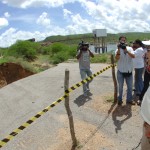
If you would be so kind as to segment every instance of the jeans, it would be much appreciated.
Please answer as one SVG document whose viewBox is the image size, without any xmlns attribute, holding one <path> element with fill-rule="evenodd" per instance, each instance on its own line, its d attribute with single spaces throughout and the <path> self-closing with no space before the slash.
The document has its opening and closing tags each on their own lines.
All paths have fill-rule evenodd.
<svg viewBox="0 0 150 150">
<path fill-rule="evenodd" d="M 132 100 L 132 89 L 133 81 L 133 77 L 132 73 L 131 75 L 127 77 L 123 76 L 123 75 L 118 69 L 117 73 L 117 77 L 119 88 L 119 92 L 118 101 L 122 102 L 123 91 L 124 79 L 126 81 L 127 89 L 127 93 L 126 102 L 131 102 Z"/>
<path fill-rule="evenodd" d="M 140 95 L 143 89 L 143 85 L 144 87 L 142 76 L 144 68 L 137 68 L 139 69 L 135 68 L 135 79 L 134 83 L 136 94 Z"/>
<path fill-rule="evenodd" d="M 87 79 L 87 76 L 91 76 L 92 75 L 92 71 L 89 69 L 80 69 L 81 80 L 82 79 L 83 81 L 86 77 Z M 86 93 L 89 89 L 89 84 L 92 80 L 84 84 L 83 85 L 83 93 Z"/>
<path fill-rule="evenodd" d="M 144 86 L 139 99 L 140 100 L 142 101 L 143 97 L 149 86 L 150 80 L 150 75 L 145 69 L 144 78 Z"/>
</svg>

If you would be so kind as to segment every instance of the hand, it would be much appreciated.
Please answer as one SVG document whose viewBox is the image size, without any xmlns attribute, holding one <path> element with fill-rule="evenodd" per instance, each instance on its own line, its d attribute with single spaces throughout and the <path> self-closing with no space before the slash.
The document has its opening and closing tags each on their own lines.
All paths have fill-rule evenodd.
<svg viewBox="0 0 150 150">
<path fill-rule="evenodd" d="M 144 122 L 145 134 L 146 137 L 149 138 L 150 138 L 150 125 L 148 123 Z"/>
<path fill-rule="evenodd" d="M 120 44 L 117 44 L 117 49 L 120 49 Z"/>
<path fill-rule="evenodd" d="M 128 53 L 127 49 L 124 49 L 124 52 L 125 54 Z"/>
</svg>

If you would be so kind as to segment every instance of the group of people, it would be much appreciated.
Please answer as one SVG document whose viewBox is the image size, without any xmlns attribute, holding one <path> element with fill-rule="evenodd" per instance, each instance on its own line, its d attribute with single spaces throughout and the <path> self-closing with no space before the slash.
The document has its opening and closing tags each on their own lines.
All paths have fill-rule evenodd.
<svg viewBox="0 0 150 150">
<path fill-rule="evenodd" d="M 141 150 L 150 150 L 150 90 L 149 86 L 150 80 L 150 42 L 138 40 L 138 39 L 133 42 L 131 47 L 127 46 L 126 41 L 126 37 L 122 36 L 119 38 L 119 42 L 118 47 L 115 53 L 115 56 L 117 60 L 117 76 L 119 93 L 118 98 L 118 105 L 122 105 L 122 98 L 123 90 L 124 80 L 126 81 L 127 89 L 126 103 L 128 104 L 135 105 L 135 100 L 134 102 L 132 93 L 133 83 L 133 79 L 134 81 L 134 91 L 137 98 L 138 96 L 137 104 L 141 106 L 141 114 L 144 120 L 143 130 L 143 134 L 141 144 Z M 143 80 L 143 72 L 144 74 L 144 83 Z M 133 69 L 134 71 L 134 79 L 133 76 Z"/>
<path fill-rule="evenodd" d="M 126 37 L 122 36 L 119 38 L 119 42 L 118 47 L 116 51 L 115 56 L 117 60 L 117 76 L 119 93 L 118 100 L 118 105 L 121 105 L 122 103 L 122 98 L 124 81 L 125 79 L 127 87 L 127 92 L 126 103 L 131 103 L 129 104 L 135 105 L 135 101 L 133 101 L 133 93 L 132 95 L 133 87 L 133 68 L 134 70 L 134 88 L 135 94 L 138 98 L 137 104 L 140 105 L 144 95 L 147 90 L 149 86 L 150 78 L 149 70 L 150 62 L 150 58 L 148 57 L 150 52 L 150 45 L 144 45 L 141 40 L 138 40 L 138 39 L 134 41 L 132 47 L 127 46 L 126 41 Z M 144 78 L 144 83 L 143 80 L 143 73 L 145 69 Z"/>
<path fill-rule="evenodd" d="M 118 47 L 115 53 L 115 56 L 117 60 L 117 76 L 119 92 L 118 99 L 118 105 L 122 105 L 122 98 L 123 90 L 124 80 L 126 81 L 127 89 L 126 103 L 128 104 L 135 105 L 135 100 L 134 102 L 132 93 L 133 83 L 133 79 L 134 81 L 134 91 L 137 98 L 138 96 L 137 104 L 141 106 L 141 114 L 144 120 L 143 131 L 143 135 L 141 143 L 141 150 L 150 150 L 150 90 L 149 86 L 150 80 L 150 42 L 138 40 L 138 39 L 133 42 L 131 47 L 127 46 L 126 41 L 126 37 L 122 36 L 119 38 L 119 42 Z M 143 80 L 143 72 L 144 74 L 144 83 Z M 133 76 L 133 69 L 134 71 L 134 79 Z"/>
<path fill-rule="evenodd" d="M 123 101 L 123 94 L 124 80 L 126 83 L 127 89 L 126 104 L 135 105 L 136 103 L 141 106 L 141 113 L 144 120 L 144 126 L 143 124 L 144 129 L 142 141 L 142 150 L 150 150 L 150 90 L 149 86 L 150 78 L 150 42 L 147 43 L 138 39 L 133 42 L 131 47 L 126 44 L 127 40 L 125 36 L 121 36 L 120 38 L 119 36 L 119 44 L 117 45 L 117 49 L 115 52 L 115 57 L 117 61 L 117 70 L 118 92 L 118 106 L 122 105 Z M 77 56 L 76 56 L 79 62 L 80 74 L 83 81 L 87 76 L 91 76 L 92 72 L 90 66 L 90 57 L 94 57 L 94 55 L 89 49 L 88 44 L 82 42 L 79 47 L 77 52 Z M 89 82 L 83 84 L 83 92 L 84 96 L 86 96 L 90 89 L 89 88 Z M 136 102 L 133 99 L 133 81 L 134 83 L 134 93 L 138 99 Z M 144 75 L 144 80 L 143 77 L 143 73 Z"/>
</svg>

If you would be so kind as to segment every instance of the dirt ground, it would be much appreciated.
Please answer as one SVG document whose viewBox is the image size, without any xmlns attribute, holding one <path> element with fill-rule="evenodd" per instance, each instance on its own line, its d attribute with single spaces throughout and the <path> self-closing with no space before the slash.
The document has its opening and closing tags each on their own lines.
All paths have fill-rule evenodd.
<svg viewBox="0 0 150 150">
<path fill-rule="evenodd" d="M 112 98 L 113 93 L 110 93 L 106 95 L 95 96 L 93 100 L 90 103 L 86 104 L 85 102 L 85 106 L 88 110 L 88 108 L 94 109 L 96 111 L 105 115 L 105 119 L 99 125 L 95 125 L 85 122 L 87 121 L 80 120 L 75 118 L 74 120 L 75 130 L 75 135 L 77 139 L 79 145 L 75 148 L 76 149 L 72 148 L 72 142 L 69 127 L 63 128 L 60 129 L 57 133 L 57 139 L 58 143 L 52 145 L 46 150 L 98 150 L 132 150 L 136 150 L 140 149 L 140 140 L 134 148 L 132 149 L 128 149 L 126 144 L 118 140 L 120 139 L 115 138 L 114 139 L 112 135 L 109 135 L 109 132 L 104 132 L 104 131 L 100 129 L 104 127 L 103 126 L 106 120 L 110 118 L 111 115 L 113 122 L 114 120 L 114 125 L 116 124 L 116 131 L 119 127 L 118 131 L 121 130 L 121 125 L 132 116 L 135 120 L 136 119 L 135 123 L 139 123 L 140 119 L 139 121 L 136 117 L 139 112 L 139 107 L 124 104 L 120 107 L 113 103 L 113 96 Z M 68 122 L 68 119 L 66 115 L 61 115 L 59 119 L 63 122 Z M 121 122 L 119 126 L 115 123 L 118 121 L 119 121 Z M 121 121 L 116 119 L 118 118 L 116 117 L 121 117 Z M 122 148 L 118 146 L 119 145 L 121 145 L 122 143 Z M 131 113 L 132 110 L 132 115 Z"/>
<path fill-rule="evenodd" d="M 27 70 L 28 69 L 24 69 L 21 65 L 13 63 L 3 63 L 5 64 L 1 64 L 0 67 L 0 88 L 1 88 L 11 83 L 21 79 L 29 76 L 35 74 L 33 73 L 32 72 Z"/>
</svg>

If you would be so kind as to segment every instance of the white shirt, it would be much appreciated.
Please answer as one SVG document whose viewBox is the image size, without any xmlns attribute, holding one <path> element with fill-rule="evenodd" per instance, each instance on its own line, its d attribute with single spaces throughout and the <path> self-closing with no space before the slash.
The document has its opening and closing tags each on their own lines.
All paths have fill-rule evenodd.
<svg viewBox="0 0 150 150">
<path fill-rule="evenodd" d="M 141 106 L 141 114 L 145 122 L 147 122 L 150 126 L 150 87 L 149 87 L 144 96 L 143 99 Z"/>
<path fill-rule="evenodd" d="M 82 51 L 81 57 L 78 59 L 79 63 L 79 68 L 82 69 L 90 69 L 90 55 L 89 51 Z M 80 50 L 78 50 L 77 55 L 80 53 Z"/>
<path fill-rule="evenodd" d="M 144 51 L 142 47 L 138 48 L 134 51 L 135 58 L 133 58 L 133 67 L 136 68 L 143 68 L 144 66 Z"/>
<path fill-rule="evenodd" d="M 120 48 L 120 58 L 117 63 L 117 67 L 120 72 L 125 73 L 132 72 L 133 70 L 133 60 L 132 59 L 127 53 L 125 54 L 123 49 Z M 127 46 L 126 48 L 128 49 L 126 50 L 133 54 L 134 52 L 132 48 Z M 115 53 L 117 53 L 118 49 L 117 49 Z"/>
</svg>

